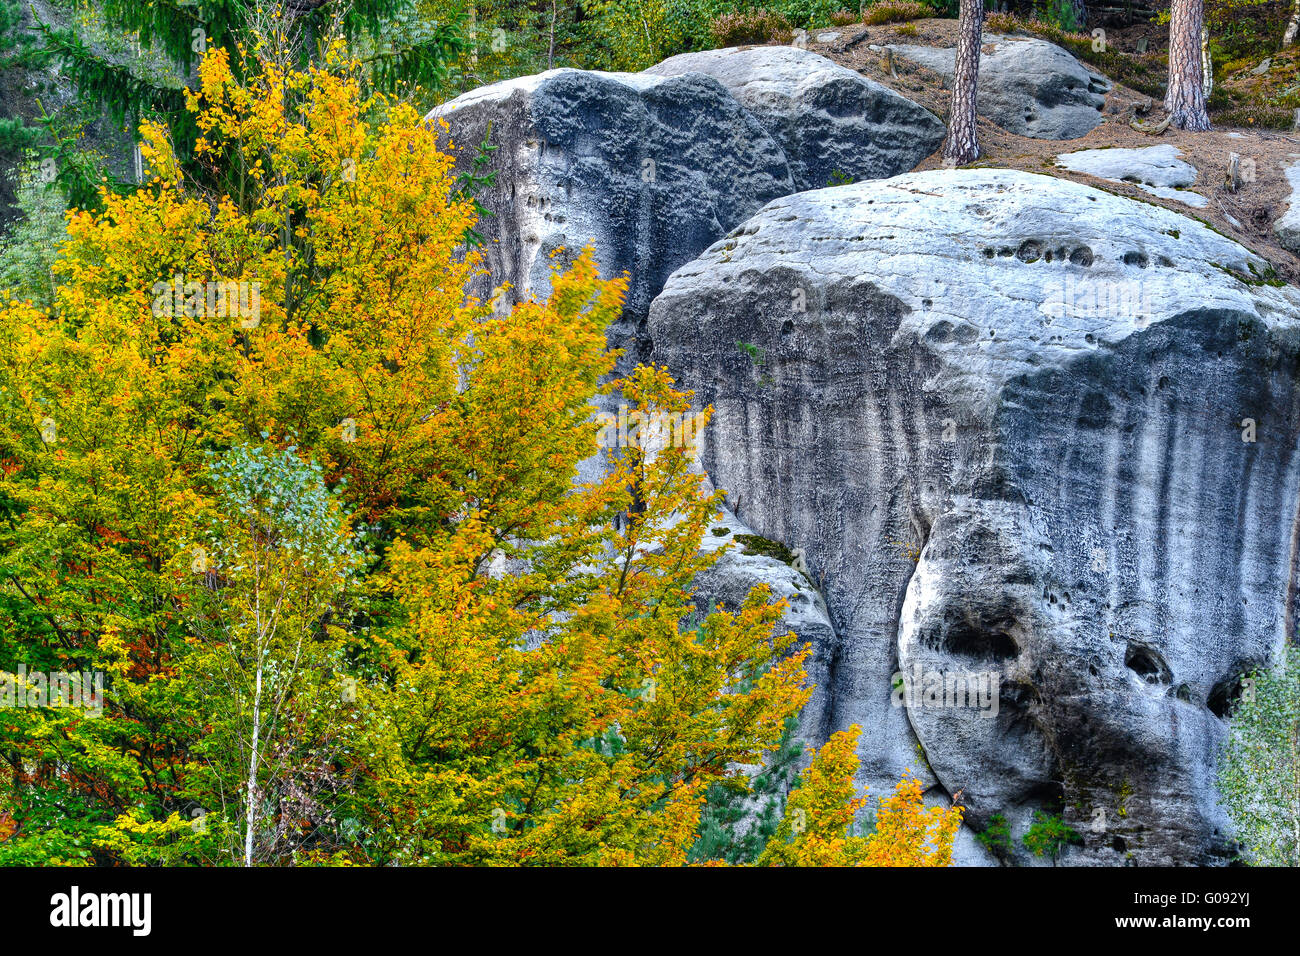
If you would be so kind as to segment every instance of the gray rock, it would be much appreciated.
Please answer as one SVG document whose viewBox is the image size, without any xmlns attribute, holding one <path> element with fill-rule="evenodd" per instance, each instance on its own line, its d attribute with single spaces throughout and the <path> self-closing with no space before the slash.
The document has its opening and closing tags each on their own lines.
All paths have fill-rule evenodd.
<svg viewBox="0 0 1300 956">
<path fill-rule="evenodd" d="M 1144 148 L 1109 148 L 1078 151 L 1057 156 L 1057 164 L 1066 168 L 1116 182 L 1130 183 L 1156 196 L 1177 200 L 1194 207 L 1202 208 L 1208 203 L 1204 196 L 1180 188 L 1194 184 L 1197 178 L 1197 169 L 1179 158 L 1183 154 L 1170 143 Z"/>
<path fill-rule="evenodd" d="M 1115 148 L 1083 150 L 1058 156 L 1057 163 L 1065 168 L 1116 181 L 1125 181 L 1152 186 L 1183 187 L 1193 185 L 1198 175 L 1194 167 L 1178 158 L 1182 154 L 1174 145 L 1163 144 L 1151 147 L 1130 149 Z"/>
<path fill-rule="evenodd" d="M 1079 138 L 1100 124 L 1109 80 L 1088 69 L 1063 48 L 1039 39 L 986 35 L 979 68 L 977 112 L 1008 131 L 1027 137 L 1057 140 Z M 955 57 L 954 49 L 909 45 L 893 45 L 894 54 L 931 69 L 951 82 Z"/>
<path fill-rule="evenodd" d="M 638 327 L 667 276 L 768 201 L 795 190 L 782 149 L 718 81 L 700 74 L 667 77 L 563 69 L 500 83 L 469 92 L 431 111 L 427 121 L 446 120 L 459 171 L 468 169 L 485 137 L 496 147 L 490 167 L 497 172 L 496 186 L 479 197 L 492 214 L 479 223 L 493 283 L 511 282 L 515 301 L 548 295 L 553 251 L 564 247 L 564 260 L 571 260 L 587 243 L 594 243 L 603 276 L 631 275 L 623 323 L 610 332 L 612 340 L 629 351 L 624 366 L 640 358 Z"/>
<path fill-rule="evenodd" d="M 1230 837 L 1214 788 L 1214 757 L 1238 675 L 1274 655 L 1296 625 L 1295 541 L 1300 497 L 1300 292 L 1254 280 L 1267 263 L 1186 216 L 1070 182 L 1015 171 L 983 169 L 918 173 L 779 199 L 672 276 L 650 311 L 655 356 L 715 412 L 700 458 L 738 516 L 765 536 L 802 550 L 830 614 L 814 643 L 814 670 L 823 689 L 802 723 L 813 744 L 854 722 L 863 726 L 861 782 L 879 796 L 909 767 L 934 781 L 932 799 L 962 791 L 976 832 L 1001 813 L 1013 824 L 1011 858 L 1030 863 L 1019 840 L 1037 810 L 1061 814 L 1084 838 L 1062 861 L 1091 864 L 1221 863 L 1230 853 Z M 950 707 L 924 697 L 929 674 L 951 678 Z M 735 347 L 738 340 L 763 350 L 763 368 Z"/>
<path fill-rule="evenodd" d="M 1274 222 L 1273 230 L 1282 246 L 1293 253 L 1300 255 L 1300 162 L 1289 167 L 1284 171 L 1291 189 L 1287 211 Z"/>
<path fill-rule="evenodd" d="M 677 55 L 645 71 L 656 76 L 699 72 L 715 77 L 757 118 L 785 151 L 797 189 L 803 190 L 826 187 L 836 172 L 856 180 L 886 177 L 909 171 L 940 146 L 946 131 L 941 121 L 927 110 L 889 89 L 816 53 L 790 47 L 767 46 L 744 49 L 733 48 Z"/>
<path fill-rule="evenodd" d="M 805 571 L 803 552 L 797 552 L 792 563 L 753 551 L 736 537 L 758 534 L 725 507 L 716 525 L 703 537 L 701 552 L 723 552 L 712 567 L 698 575 L 695 582 L 695 604 L 701 615 L 720 605 L 732 612 L 740 607 L 755 586 L 767 585 L 774 599 L 785 599 L 789 606 L 778 627 L 782 631 L 794 631 L 800 643 L 810 643 L 818 652 L 806 667 L 813 694 L 800 716 L 799 738 L 807 749 L 800 766 L 808 766 L 812 751 L 829 737 L 828 718 L 834 707 L 832 694 L 835 682 L 829 666 L 840 644 L 823 596 Z M 874 750 L 889 748 L 893 762 L 910 766 L 926 790 L 927 803 L 947 805 L 950 797 L 927 766 L 917 760 L 919 745 L 901 709 L 895 709 L 889 727 L 863 727 L 863 734 Z M 954 848 L 955 865 L 992 865 L 997 861 L 976 841 L 970 829 L 963 829 Z M 870 793 L 867 811 L 893 790 L 890 786 Z M 762 811 L 765 806 L 756 803 L 748 808 L 751 815 Z"/>
<path fill-rule="evenodd" d="M 800 641 L 824 647 L 834 646 L 838 641 L 823 598 L 811 578 L 793 565 L 772 556 L 751 552 L 736 536 L 758 535 L 729 509 L 724 509 L 717 524 L 703 537 L 701 549 L 704 553 L 723 552 L 712 567 L 700 574 L 696 580 L 695 604 L 700 613 L 709 613 L 718 603 L 733 611 L 741 606 L 754 587 L 764 585 L 770 588 L 774 599 L 785 599 L 789 606 L 780 626 L 797 634 Z M 801 717 L 801 722 L 817 728 L 814 733 L 803 727 L 802 739 L 811 742 L 821 735 L 821 715 L 828 709 L 829 675 L 824 666 L 809 667 L 809 680 L 816 688 Z M 802 566 L 801 554 L 795 561 Z"/>
</svg>

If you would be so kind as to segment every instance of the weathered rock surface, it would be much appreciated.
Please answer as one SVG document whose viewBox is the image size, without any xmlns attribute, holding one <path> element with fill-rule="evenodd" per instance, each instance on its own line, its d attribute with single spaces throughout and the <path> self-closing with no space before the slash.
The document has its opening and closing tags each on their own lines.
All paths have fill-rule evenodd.
<svg viewBox="0 0 1300 956">
<path fill-rule="evenodd" d="M 1065 50 L 1046 41 L 1032 38 L 985 35 L 978 76 L 978 112 L 1004 129 L 1026 137 L 1055 140 L 1080 138 L 1101 123 L 1105 92 L 1111 87 L 1108 80 L 1087 68 Z M 891 45 L 894 54 L 917 63 L 937 73 L 950 83 L 954 71 L 955 49 L 910 45 Z"/>
<path fill-rule="evenodd" d="M 709 613 L 718 603 L 730 610 L 739 609 L 754 587 L 764 584 L 771 589 L 773 599 L 785 599 L 790 606 L 781 623 L 782 628 L 794 631 L 802 642 L 811 642 L 821 646 L 834 646 L 836 635 L 822 595 L 807 574 L 794 565 L 802 563 L 802 556 L 796 556 L 794 561 L 786 561 L 745 545 L 746 536 L 759 535 L 728 509 L 724 508 L 718 522 L 702 540 L 701 551 L 705 553 L 724 551 L 712 567 L 697 576 L 695 602 L 700 613 Z M 824 673 L 813 674 L 810 670 L 810 681 L 817 685 L 810 706 L 818 712 L 825 708 L 830 674 Z"/>
<path fill-rule="evenodd" d="M 1131 183 L 1155 196 L 1177 200 L 1199 209 L 1207 204 L 1206 198 L 1183 188 L 1194 184 L 1198 176 L 1196 168 L 1178 158 L 1183 154 L 1170 143 L 1144 148 L 1118 148 L 1083 150 L 1057 156 L 1057 163 L 1062 167 L 1116 182 Z"/>
<path fill-rule="evenodd" d="M 1285 174 L 1291 189 L 1287 211 L 1275 221 L 1273 228 L 1282 246 L 1295 254 L 1300 255 L 1300 163 L 1286 169 Z"/>
<path fill-rule="evenodd" d="M 941 121 L 929 111 L 884 86 L 815 53 L 795 47 L 764 47 L 744 49 L 733 48 L 677 55 L 645 71 L 653 75 L 676 75 L 694 72 L 710 75 L 720 81 L 760 122 L 785 151 L 797 189 L 806 190 L 826 187 L 836 172 L 856 180 L 886 177 L 908 172 L 940 146 L 946 131 Z"/>
<path fill-rule="evenodd" d="M 491 158 L 497 185 L 478 197 L 492 214 L 480 223 L 493 282 L 511 282 L 515 301 L 548 294 L 553 252 L 563 246 L 568 260 L 593 241 L 603 276 L 631 275 L 624 320 L 610 335 L 629 351 L 628 363 L 640 358 L 638 327 L 668 275 L 769 200 L 795 191 L 783 150 L 718 81 L 700 74 L 665 77 L 562 69 L 500 83 L 469 92 L 431 111 L 426 120 L 446 120 L 460 170 L 468 167 L 484 139 L 498 148 Z"/>
<path fill-rule="evenodd" d="M 654 356 L 716 411 L 700 459 L 736 514 L 760 534 L 802 551 L 828 610 L 826 625 L 811 627 L 819 692 L 801 720 L 811 744 L 854 722 L 863 726 L 861 782 L 882 795 L 911 766 L 941 799 L 961 789 L 976 831 L 1000 813 L 1012 823 L 1012 857 L 1028 863 L 1019 840 L 1036 809 L 1061 814 L 1085 839 L 1064 860 L 1100 864 L 1205 863 L 1227 857 L 1226 823 L 1216 804 L 1212 765 L 1239 673 L 1268 660 L 1295 626 L 1300 487 L 1300 293 L 1255 279 L 1266 263 L 1187 217 L 1074 183 L 1002 169 L 928 172 L 791 196 L 775 202 L 672 276 L 650 311 Z M 926 699 L 929 675 L 969 679 L 970 697 Z M 967 838 L 958 856 L 974 862 L 980 850 Z"/>
<path fill-rule="evenodd" d="M 800 643 L 809 643 L 817 650 L 806 666 L 813 694 L 800 716 L 800 739 L 809 747 L 800 766 L 810 763 L 812 750 L 825 741 L 825 732 L 820 729 L 834 703 L 831 697 L 836 675 L 829 669 L 840 643 L 823 597 L 806 570 L 802 551 L 796 552 L 789 561 L 762 552 L 763 544 L 751 545 L 751 538 L 763 538 L 724 506 L 717 524 L 701 540 L 702 553 L 723 552 L 712 567 L 698 575 L 695 582 L 695 603 L 699 614 L 709 613 L 718 604 L 729 610 L 738 610 L 755 586 L 766 585 L 774 599 L 785 599 L 789 606 L 778 627 L 795 633 Z M 910 766 L 927 791 L 929 803 L 948 803 L 934 776 L 919 758 L 916 738 L 909 730 L 901 710 L 894 711 L 897 723 L 888 734 L 880 727 L 863 727 L 863 736 L 873 752 L 887 750 L 893 763 Z M 997 862 L 976 840 L 969 828 L 963 828 L 954 847 L 955 865 L 992 865 Z M 892 789 L 892 782 L 887 789 L 870 794 L 874 799 L 886 796 Z M 750 812 L 758 812 L 763 807 L 756 802 Z"/>
</svg>

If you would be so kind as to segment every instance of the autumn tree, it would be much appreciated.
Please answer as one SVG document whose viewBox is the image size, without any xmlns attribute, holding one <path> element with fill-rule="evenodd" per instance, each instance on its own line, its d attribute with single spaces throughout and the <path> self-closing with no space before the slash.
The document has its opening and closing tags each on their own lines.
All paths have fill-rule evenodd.
<svg viewBox="0 0 1300 956">
<path fill-rule="evenodd" d="M 74 213 L 56 264 L 53 306 L 11 300 L 0 309 L 0 603 L 0 667 L 93 670 L 109 676 L 102 717 L 45 709 L 3 714 L 0 751 L 12 769 L 3 801 L 15 831 L 0 846 L 3 862 L 293 862 L 682 863 L 697 837 L 707 787 L 763 759 L 808 697 L 797 639 L 777 626 L 783 608 L 759 590 L 736 612 L 696 606 L 691 582 L 710 560 L 698 547 L 720 504 L 691 467 L 695 449 L 652 426 L 692 412 L 663 369 L 647 368 L 602 387 L 614 361 L 604 335 L 621 308 L 626 281 L 600 279 L 590 249 L 553 277 L 549 301 L 523 303 L 501 317 L 465 292 L 481 263 L 463 241 L 475 215 L 432 131 L 411 108 L 361 96 L 352 59 L 337 44 L 326 64 L 298 71 L 272 59 L 241 79 L 222 50 L 208 52 L 190 101 L 201 160 L 228 171 L 234 197 L 186 179 L 165 126 L 142 126 L 150 184 L 132 195 L 103 194 L 100 211 Z M 597 483 L 574 485 L 576 466 L 599 449 L 592 400 L 601 387 L 617 388 L 645 423 Z M 361 542 L 372 562 L 353 567 Z"/>
<path fill-rule="evenodd" d="M 908 774 L 904 776 L 891 796 L 881 801 L 875 812 L 873 831 L 866 836 L 854 834 L 855 819 L 867 805 L 867 797 L 858 795 L 854 779 L 858 764 L 856 749 L 860 728 L 856 725 L 833 735 L 802 775 L 798 786 L 789 796 L 783 820 L 756 863 L 761 866 L 946 866 L 951 864 L 952 848 L 962 817 L 962 808 L 956 801 L 950 806 L 925 806 L 921 784 Z"/>
<path fill-rule="evenodd" d="M 949 131 L 943 150 L 944 164 L 952 166 L 969 164 L 978 158 L 980 154 L 977 137 L 977 85 L 984 13 L 983 0 L 961 0 L 949 116 Z"/>
<path fill-rule="evenodd" d="M 1170 34 L 1168 60 L 1168 82 L 1164 107 L 1174 128 L 1201 131 L 1211 129 L 1205 102 L 1202 56 L 1203 0 L 1172 0 L 1170 15 Z"/>
</svg>

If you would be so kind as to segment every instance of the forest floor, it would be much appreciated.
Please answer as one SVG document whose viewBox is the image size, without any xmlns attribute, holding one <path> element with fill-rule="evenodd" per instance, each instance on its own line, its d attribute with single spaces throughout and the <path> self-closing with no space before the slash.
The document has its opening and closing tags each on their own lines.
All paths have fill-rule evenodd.
<svg viewBox="0 0 1300 956">
<path fill-rule="evenodd" d="M 1278 243 L 1271 224 L 1286 211 L 1291 190 L 1283 171 L 1300 160 L 1300 132 L 1231 125 L 1231 120 L 1245 115 L 1235 94 L 1217 114 L 1210 112 L 1214 127 L 1210 132 L 1187 132 L 1169 128 L 1158 136 L 1140 132 L 1128 125 L 1136 104 L 1140 121 L 1154 123 L 1162 118 L 1160 92 L 1167 27 L 1146 24 L 1105 32 L 1115 66 L 1143 90 L 1125 84 L 1101 66 L 1085 63 L 1088 68 L 1107 76 L 1113 85 L 1106 97 L 1102 123 L 1084 137 L 1071 140 L 1045 140 L 1015 136 L 981 117 L 978 130 L 982 156 L 973 166 L 1008 167 L 1082 182 L 1113 193 L 1164 207 L 1201 221 L 1272 262 L 1283 279 L 1300 284 L 1300 260 Z M 887 86 L 921 104 L 946 121 L 950 94 L 937 74 L 895 57 L 892 75 L 884 57 L 870 45 L 909 44 L 954 47 L 957 21 L 927 19 L 879 26 L 848 25 L 809 32 L 808 48 Z M 1064 169 L 1056 164 L 1057 155 L 1080 150 L 1113 147 L 1139 148 L 1171 143 L 1198 172 L 1197 182 L 1188 189 L 1206 198 L 1207 206 L 1198 210 L 1174 199 L 1158 198 L 1131 184 L 1119 183 Z M 1244 67 L 1222 82 L 1234 93 L 1272 77 L 1293 78 L 1300 59 L 1289 54 L 1275 58 L 1271 70 L 1259 78 Z M 1254 179 L 1231 191 L 1225 183 L 1231 154 L 1253 162 Z M 939 152 L 920 163 L 919 170 L 941 167 Z M 1139 39 L 1147 38 L 1146 52 L 1137 54 Z M 832 32 L 840 35 L 823 43 L 817 38 Z M 868 35 L 847 49 L 843 48 L 866 31 Z"/>
</svg>

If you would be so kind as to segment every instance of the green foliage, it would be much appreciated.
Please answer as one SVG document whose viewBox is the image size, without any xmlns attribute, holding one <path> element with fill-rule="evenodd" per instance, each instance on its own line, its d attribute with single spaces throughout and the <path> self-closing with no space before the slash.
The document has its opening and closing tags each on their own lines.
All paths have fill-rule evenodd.
<svg viewBox="0 0 1300 956">
<path fill-rule="evenodd" d="M 326 489 L 320 464 L 301 459 L 295 446 L 278 449 L 240 444 L 213 458 L 207 473 L 216 495 L 204 542 L 189 552 L 188 623 L 199 642 L 181 666 L 180 685 L 195 692 L 189 704 L 209 730 L 193 749 L 200 762 L 193 772 L 188 795 L 204 806 L 241 807 L 239 814 L 229 813 L 223 857 L 280 862 L 307 843 L 317 848 L 345 841 L 332 824 L 339 819 L 335 803 L 345 788 L 339 768 L 349 760 L 356 724 L 342 675 L 344 634 L 331 619 L 346 612 L 344 601 L 349 581 L 364 563 L 341 505 L 341 487 Z M 280 820 L 285 816 L 313 824 L 285 828 Z"/>
<path fill-rule="evenodd" d="M 452 84 L 455 61 L 467 45 L 462 19 L 454 8 L 433 18 L 422 14 L 417 0 L 356 0 L 304 5 L 282 18 L 276 5 L 250 0 L 160 0 L 144 4 L 136 0 L 97 0 L 60 23 L 35 22 L 42 41 L 38 55 L 53 59 L 76 86 L 79 101 L 64 110 L 79 113 L 89 109 L 134 132 L 143 119 L 164 121 L 188 175 L 205 182 L 210 171 L 192 157 L 198 133 L 184 99 L 203 51 L 227 47 L 237 73 L 256 62 L 240 53 L 264 44 L 271 36 L 281 68 L 320 63 L 325 51 L 319 40 L 337 27 L 357 56 L 358 76 L 365 90 L 411 97 L 419 91 L 446 91 Z M 104 165 L 86 151 L 67 115 L 49 117 L 63 132 L 55 138 L 60 185 L 71 207 L 98 209 L 97 189 L 106 183 Z M 137 184 L 111 183 L 118 192 Z"/>
<path fill-rule="evenodd" d="M 29 298 L 44 309 L 53 305 L 54 287 L 51 269 L 56 257 L 58 244 L 66 235 L 65 208 L 61 193 L 50 183 L 41 182 L 40 166 L 31 163 L 21 174 L 16 203 L 22 216 L 0 243 L 0 288 L 22 298 Z"/>
<path fill-rule="evenodd" d="M 469 168 L 459 173 L 454 184 L 454 199 L 471 203 L 477 219 L 493 214 L 478 200 L 478 194 L 484 189 L 496 185 L 496 170 L 490 169 L 491 155 L 499 147 L 491 143 L 491 124 L 489 123 L 483 140 L 478 146 L 473 160 Z M 481 247 L 485 241 L 483 235 L 472 226 L 466 230 L 466 244 L 471 247 Z"/>
<path fill-rule="evenodd" d="M 1021 839 L 1026 848 L 1036 856 L 1047 856 L 1055 863 L 1065 845 L 1082 842 L 1080 835 L 1065 823 L 1060 816 L 1046 814 L 1041 811 L 1035 811 L 1033 822 Z"/>
<path fill-rule="evenodd" d="M 1065 33 L 1076 33 L 1083 25 L 1079 20 L 1077 9 L 1071 0 L 1043 0 L 1042 4 L 1037 6 L 1035 12 L 1038 18 L 1054 26 Z"/>
<path fill-rule="evenodd" d="M 1204 0 L 1204 24 L 1210 31 L 1216 63 L 1243 57 L 1259 58 L 1279 48 L 1289 14 L 1289 5 L 1269 0 Z"/>
<path fill-rule="evenodd" d="M 699 837 L 688 856 L 689 862 L 696 863 L 720 859 L 732 864 L 747 864 L 755 861 L 777 829 L 783 816 L 787 794 L 798 782 L 798 765 L 804 751 L 796 739 L 798 724 L 797 717 L 787 721 L 777 748 L 759 771 L 749 778 L 742 775 L 727 777 L 709 787 L 701 817 Z"/>
<path fill-rule="evenodd" d="M 1300 866 L 1300 719 L 1300 651 L 1288 645 L 1275 668 L 1255 671 L 1243 678 L 1243 693 L 1230 719 L 1230 734 L 1219 762 L 1218 783 L 1221 799 L 1245 852 L 1245 860 L 1253 865 Z"/>
<path fill-rule="evenodd" d="M 712 0 L 585 0 L 583 7 L 592 17 L 591 36 L 596 42 L 596 64 L 605 68 L 621 70 L 640 70 L 677 53 L 705 47 L 708 36 L 708 12 Z"/>
<path fill-rule="evenodd" d="M 984 830 L 976 835 L 976 839 L 992 853 L 1000 858 L 1004 857 L 1010 853 L 1012 836 L 1009 822 L 1003 814 L 992 814 Z"/>
<path fill-rule="evenodd" d="M 741 545 L 743 554 L 750 555 L 762 555 L 771 557 L 788 564 L 794 561 L 795 557 L 788 547 L 781 543 L 758 535 L 744 534 L 738 534 L 735 538 L 736 542 Z"/>
</svg>

